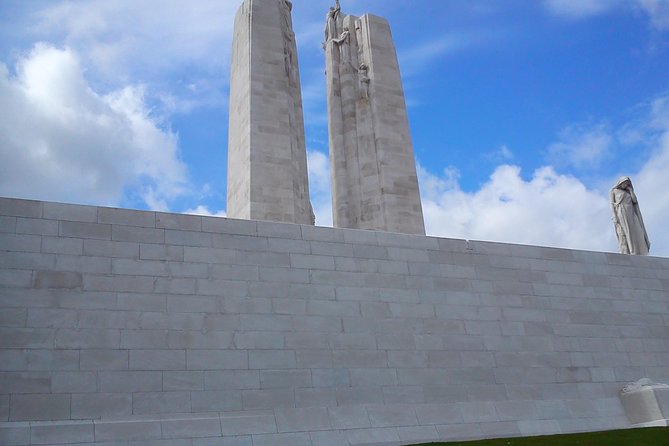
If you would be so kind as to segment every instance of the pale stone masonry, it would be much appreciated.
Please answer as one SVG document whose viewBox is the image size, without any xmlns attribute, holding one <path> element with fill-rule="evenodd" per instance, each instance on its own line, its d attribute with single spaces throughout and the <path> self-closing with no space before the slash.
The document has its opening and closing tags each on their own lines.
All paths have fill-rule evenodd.
<svg viewBox="0 0 669 446">
<path fill-rule="evenodd" d="M 432 441 L 581 431 L 631 427 L 617 394 L 625 383 L 644 377 L 663 383 L 669 379 L 669 259 L 276 223 L 93 207 L 0 198 L 0 445 L 98 444 L 107 446 L 186 445 L 298 446 L 401 445 Z"/>
<path fill-rule="evenodd" d="M 425 231 L 413 150 L 403 89 L 395 47 L 388 22 L 380 17 L 365 13 L 361 18 L 335 11 L 328 16 L 325 37 L 326 66 L 333 215 L 335 227 L 376 230 L 423 235 Z"/>
<path fill-rule="evenodd" d="M 291 3 L 285 0 L 245 0 L 238 11 L 235 21 L 230 86 L 227 203 L 227 214 L 233 218 L 277 221 L 313 225 L 313 214 L 309 197 L 304 124 L 297 51 L 291 16 Z"/>
</svg>

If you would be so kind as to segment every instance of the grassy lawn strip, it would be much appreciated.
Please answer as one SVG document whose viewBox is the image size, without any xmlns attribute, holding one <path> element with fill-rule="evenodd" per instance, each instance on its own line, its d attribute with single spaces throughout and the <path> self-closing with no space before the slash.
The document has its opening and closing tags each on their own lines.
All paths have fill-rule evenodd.
<svg viewBox="0 0 669 446">
<path fill-rule="evenodd" d="M 669 446 L 669 428 L 656 428 L 632 429 L 589 433 L 513 438 L 508 438 L 488 440 L 441 443 L 430 443 L 429 446 Z"/>
</svg>

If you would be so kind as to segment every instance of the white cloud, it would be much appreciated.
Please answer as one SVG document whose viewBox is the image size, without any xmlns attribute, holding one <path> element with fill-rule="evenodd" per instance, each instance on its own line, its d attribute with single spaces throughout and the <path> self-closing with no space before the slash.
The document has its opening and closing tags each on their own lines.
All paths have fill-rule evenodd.
<svg viewBox="0 0 669 446">
<path fill-rule="evenodd" d="M 127 83 L 143 82 L 150 86 L 148 94 L 164 107 L 165 112 L 187 112 L 199 106 L 225 106 L 227 97 L 224 92 L 228 82 L 230 57 L 234 18 L 239 2 L 232 1 L 202 0 L 187 2 L 180 0 L 69 0 L 49 3 L 47 7 L 33 12 L 30 27 L 33 35 L 40 40 L 63 43 L 78 53 L 90 71 L 90 76 L 106 88 L 116 88 Z"/>
<path fill-rule="evenodd" d="M 436 177 L 419 166 L 419 175 L 427 234 L 449 237 L 598 250 L 610 250 L 613 246 L 613 232 L 601 230 L 609 225 L 609 210 L 606 199 L 602 194 L 589 190 L 576 178 L 558 174 L 550 167 L 537 168 L 529 182 L 523 179 L 517 166 L 501 165 L 494 172 L 487 183 L 476 192 L 464 192 L 451 172 L 446 172 L 445 178 Z"/>
<path fill-rule="evenodd" d="M 316 220 L 318 226 L 333 226 L 332 203 L 330 191 L 330 182 L 329 159 L 327 155 L 321 152 L 314 150 L 308 150 L 307 155 L 308 170 L 310 194 Z"/>
<path fill-rule="evenodd" d="M 551 161 L 559 166 L 566 166 L 571 165 L 577 168 L 590 168 L 597 167 L 608 154 L 613 143 L 613 138 L 606 124 L 600 124 L 593 127 L 577 126 L 570 126 L 559 133 L 560 140 L 548 147 L 548 154 Z"/>
<path fill-rule="evenodd" d="M 211 67 L 222 64 L 227 66 L 231 45 L 234 14 L 239 6 L 238 2 L 211 0 L 200 0 L 196 2 L 184 2 L 180 0 L 144 0 L 140 2 L 129 0 L 70 0 L 56 2 L 35 13 L 34 32 L 51 36 L 58 35 L 63 37 L 65 43 L 77 49 L 94 63 L 102 71 L 112 74 L 125 73 L 135 66 L 150 67 L 155 72 L 178 65 L 193 63 L 201 63 Z"/>
<path fill-rule="evenodd" d="M 212 211 L 206 206 L 202 205 L 198 205 L 197 207 L 186 210 L 182 213 L 187 214 L 205 216 L 226 217 L 226 210 Z"/>
<path fill-rule="evenodd" d="M 37 44 L 30 53 L 18 61 L 15 76 L 10 75 L 6 65 L 0 64 L 0 110 L 6 111 L 0 115 L 0 195 L 72 202 L 118 205 L 128 196 L 135 201 L 141 200 L 152 208 L 165 210 L 170 200 L 185 193 L 188 187 L 186 166 L 179 160 L 177 136 L 168 130 L 164 130 L 146 107 L 142 87 L 128 86 L 107 95 L 99 95 L 87 83 L 77 54 L 72 49 L 59 49 L 43 44 Z"/>
</svg>

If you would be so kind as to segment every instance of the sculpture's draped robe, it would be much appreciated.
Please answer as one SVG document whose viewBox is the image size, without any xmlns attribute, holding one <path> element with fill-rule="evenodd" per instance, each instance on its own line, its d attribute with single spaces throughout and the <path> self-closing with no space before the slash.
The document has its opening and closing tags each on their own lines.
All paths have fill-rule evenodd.
<svg viewBox="0 0 669 446">
<path fill-rule="evenodd" d="M 625 254 L 646 255 L 649 253 L 649 245 L 648 238 L 636 198 L 630 190 L 615 188 L 612 191 L 612 203 L 616 226 L 616 230 L 619 242 L 621 252 Z"/>
</svg>

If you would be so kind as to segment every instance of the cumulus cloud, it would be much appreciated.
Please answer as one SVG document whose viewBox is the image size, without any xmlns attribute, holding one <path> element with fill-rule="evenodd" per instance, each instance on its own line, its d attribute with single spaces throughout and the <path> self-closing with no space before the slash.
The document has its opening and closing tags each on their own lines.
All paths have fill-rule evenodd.
<svg viewBox="0 0 669 446">
<path fill-rule="evenodd" d="M 235 2 L 223 2 L 215 0 L 202 0 L 190 3 L 177 0 L 146 0 L 139 2 L 128 0 L 116 0 L 112 2 L 104 0 L 71 0 L 53 2 L 47 7 L 34 13 L 35 21 L 32 29 L 38 34 L 61 35 L 67 44 L 78 49 L 102 70 L 114 74 L 122 73 L 139 64 L 149 67 L 156 72 L 167 67 L 197 62 L 207 65 L 226 64 L 230 52 L 234 14 L 239 5 Z"/>
<path fill-rule="evenodd" d="M 227 215 L 225 210 L 214 211 L 210 210 L 207 206 L 203 205 L 198 205 L 197 207 L 186 210 L 182 213 L 188 214 L 204 216 L 225 217 Z"/>
<path fill-rule="evenodd" d="M 307 157 L 310 194 L 316 220 L 317 226 L 333 226 L 332 205 L 330 183 L 329 160 L 328 156 L 320 151 L 312 150 L 308 150 Z"/>
<path fill-rule="evenodd" d="M 44 44 L 37 44 L 30 53 L 18 60 L 14 75 L 4 64 L 0 64 L 0 119 L 0 195 L 61 201 L 113 205 L 124 204 L 124 196 L 134 203 L 141 203 L 153 209 L 166 210 L 170 200 L 185 193 L 188 187 L 187 170 L 179 158 L 177 135 L 164 129 L 145 104 L 143 90 L 140 86 L 127 86 L 106 95 L 97 94 L 86 81 L 79 58 L 71 48 L 60 49 Z"/>
<path fill-rule="evenodd" d="M 495 169 L 488 182 L 475 192 L 462 191 L 453 170 L 444 173 L 443 177 L 435 176 L 419 166 L 419 177 L 422 194 L 423 210 L 428 234 L 450 237 L 599 250 L 609 250 L 614 244 L 613 233 L 607 230 L 610 222 L 607 200 L 602 194 L 589 190 L 576 178 L 558 174 L 552 167 L 543 167 L 535 171 L 530 180 L 523 180 L 519 166 L 501 165 Z"/>
<path fill-rule="evenodd" d="M 559 136 L 560 140 L 548 147 L 548 154 L 551 161 L 560 166 L 572 166 L 578 168 L 590 168 L 597 167 L 608 154 L 613 143 L 613 138 L 606 124 L 600 124 L 590 127 L 580 125 L 567 127 L 566 129 L 562 130 Z"/>
<path fill-rule="evenodd" d="M 30 28 L 38 39 L 62 42 L 77 51 L 98 80 L 105 85 L 114 87 L 139 80 L 151 86 L 150 95 L 163 104 L 168 112 L 187 112 L 201 105 L 221 106 L 226 103 L 225 89 L 228 77 L 234 14 L 240 3 L 231 1 L 205 0 L 186 2 L 179 0 L 144 0 L 140 2 L 129 0 L 69 0 L 49 2 L 46 7 L 33 12 Z"/>
</svg>

